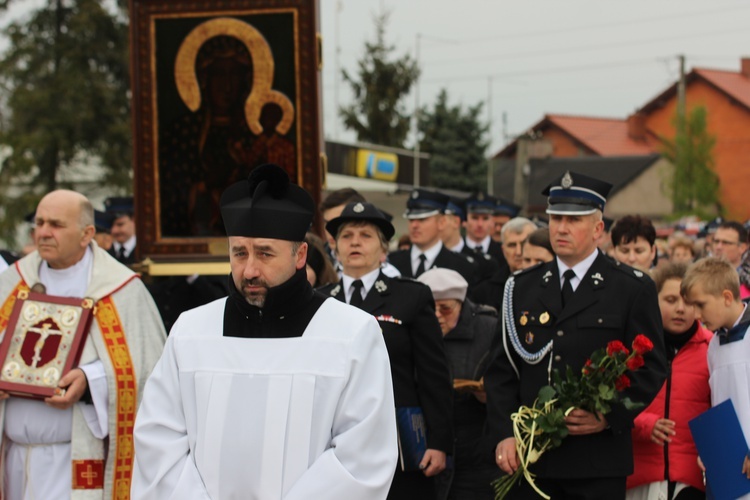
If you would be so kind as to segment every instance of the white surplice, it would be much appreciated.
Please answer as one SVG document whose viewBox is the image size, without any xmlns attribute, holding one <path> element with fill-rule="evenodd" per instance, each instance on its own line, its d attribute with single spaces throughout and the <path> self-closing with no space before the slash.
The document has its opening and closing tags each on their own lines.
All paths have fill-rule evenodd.
<svg viewBox="0 0 750 500">
<path fill-rule="evenodd" d="M 172 330 L 161 358 L 148 381 L 135 425 L 135 463 L 132 487 L 132 499 L 231 499 L 256 500 L 287 499 L 373 500 L 386 498 L 398 455 L 392 383 L 387 352 L 378 323 L 365 312 L 330 298 L 323 303 L 300 338 L 253 339 L 222 336 L 225 298 L 182 314 Z"/>
</svg>

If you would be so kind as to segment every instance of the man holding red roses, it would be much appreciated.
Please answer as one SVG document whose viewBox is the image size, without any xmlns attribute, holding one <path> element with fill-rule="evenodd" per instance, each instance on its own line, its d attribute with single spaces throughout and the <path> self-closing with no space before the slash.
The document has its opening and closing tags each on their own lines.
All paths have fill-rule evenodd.
<svg viewBox="0 0 750 500">
<path fill-rule="evenodd" d="M 502 332 L 494 361 L 485 376 L 487 395 L 489 432 L 497 465 L 506 473 L 513 473 L 519 465 L 510 417 L 521 405 L 532 406 L 540 388 L 549 384 L 553 370 L 581 372 L 593 352 L 606 347 L 616 350 L 631 346 L 637 354 L 628 360 L 630 371 L 615 382 L 632 401 L 648 405 L 660 388 L 666 375 L 666 362 L 661 320 L 655 287 L 651 279 L 641 271 L 614 262 L 599 251 L 596 243 L 603 230 L 602 213 L 611 184 L 575 173 L 567 172 L 546 189 L 550 219 L 550 240 L 557 257 L 554 261 L 525 270 L 508 280 L 502 307 Z M 529 470 L 537 475 L 536 485 L 554 499 L 625 499 L 625 479 L 633 470 L 631 429 L 638 410 L 628 410 L 618 402 L 606 416 L 574 407 L 565 417 L 569 433 L 560 446 L 545 453 Z M 508 498 L 539 498 L 524 480 Z M 644 335 L 634 343 L 639 333 Z"/>
</svg>

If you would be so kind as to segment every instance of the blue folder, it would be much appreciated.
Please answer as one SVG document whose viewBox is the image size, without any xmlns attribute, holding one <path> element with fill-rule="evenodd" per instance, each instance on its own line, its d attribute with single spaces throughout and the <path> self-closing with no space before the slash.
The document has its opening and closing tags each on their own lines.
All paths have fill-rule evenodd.
<svg viewBox="0 0 750 500">
<path fill-rule="evenodd" d="M 401 470 L 408 471 L 419 470 L 419 465 L 427 449 L 426 442 L 426 426 L 423 413 L 421 407 L 398 407 L 396 410 L 396 417 L 398 432 L 399 456 L 400 460 Z"/>
<path fill-rule="evenodd" d="M 706 469 L 707 485 L 713 498 L 717 500 L 735 499 L 750 492 L 750 479 L 741 473 L 744 458 L 748 453 L 748 446 L 738 418 L 731 400 L 726 400 L 689 421 L 689 426 L 700 457 Z"/>
</svg>

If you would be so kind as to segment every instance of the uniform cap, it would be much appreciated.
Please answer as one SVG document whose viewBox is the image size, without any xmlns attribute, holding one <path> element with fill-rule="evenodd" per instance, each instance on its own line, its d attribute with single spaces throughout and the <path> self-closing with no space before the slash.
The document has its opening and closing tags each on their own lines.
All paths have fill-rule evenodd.
<svg viewBox="0 0 750 500">
<path fill-rule="evenodd" d="M 457 272 L 453 270 L 442 268 L 433 268 L 420 275 L 417 280 L 429 286 L 435 300 L 444 300 L 453 299 L 463 302 L 466 297 L 468 286 L 467 281 Z"/>
<path fill-rule="evenodd" d="M 111 230 L 115 217 L 113 214 L 105 212 L 98 210 L 94 210 L 94 225 L 97 233 L 104 233 L 109 234 Z"/>
<path fill-rule="evenodd" d="M 404 215 L 405 219 L 421 219 L 444 213 L 449 200 L 449 196 L 439 192 L 420 189 L 414 189 L 407 200 L 407 209 Z"/>
<path fill-rule="evenodd" d="M 127 197 L 110 197 L 104 200 L 105 211 L 110 214 L 115 215 L 115 217 L 119 217 L 123 215 L 133 215 L 134 211 L 134 201 L 132 196 Z"/>
<path fill-rule="evenodd" d="M 489 195 L 483 192 L 477 192 L 466 200 L 466 209 L 468 214 L 476 213 L 477 214 L 492 214 L 494 213 L 497 200 L 494 196 Z"/>
<path fill-rule="evenodd" d="M 466 221 L 466 200 L 461 198 L 454 197 L 450 197 L 444 213 L 460 217 L 461 221 Z"/>
<path fill-rule="evenodd" d="M 497 198 L 496 201 L 493 212 L 493 215 L 506 215 L 514 219 L 520 213 L 521 207 L 513 203 L 502 198 Z"/>
<path fill-rule="evenodd" d="M 383 212 L 372 204 L 365 202 L 353 202 L 346 205 L 342 211 L 341 215 L 329 221 L 326 225 L 326 230 L 332 235 L 337 238 L 339 229 L 344 223 L 356 221 L 363 221 L 371 223 L 377 226 L 384 234 L 386 240 L 390 240 L 393 236 L 395 232 L 395 228 L 387 218 Z"/>
<path fill-rule="evenodd" d="M 548 196 L 548 207 L 545 213 L 559 215 L 586 215 L 591 214 L 598 210 L 603 211 L 606 203 L 606 199 L 612 187 L 609 183 L 592 178 L 578 173 L 568 171 L 550 185 L 541 193 Z"/>
</svg>

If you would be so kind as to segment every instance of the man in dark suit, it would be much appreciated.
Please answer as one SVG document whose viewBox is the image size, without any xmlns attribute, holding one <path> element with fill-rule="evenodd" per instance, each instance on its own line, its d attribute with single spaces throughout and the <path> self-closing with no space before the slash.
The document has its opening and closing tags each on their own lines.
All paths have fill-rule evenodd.
<svg viewBox="0 0 750 500">
<path fill-rule="evenodd" d="M 495 445 L 495 461 L 504 472 L 512 473 L 519 465 L 510 416 L 521 405 L 532 405 L 541 387 L 548 384 L 552 368 L 562 371 L 568 366 L 578 374 L 589 356 L 612 340 L 618 340 L 630 347 L 637 334 L 644 334 L 651 339 L 655 348 L 645 356 L 645 366 L 629 374 L 632 386 L 622 394 L 647 406 L 659 390 L 667 373 L 660 312 L 654 283 L 643 272 L 614 262 L 597 249 L 596 243 L 603 229 L 602 213 L 611 185 L 582 175 L 568 172 L 547 188 L 551 243 L 557 255 L 554 261 L 525 270 L 509 278 L 503 304 L 511 313 L 504 316 L 502 335 L 494 360 L 485 377 L 488 404 L 491 440 Z M 638 411 L 628 411 L 621 405 L 614 405 L 610 414 L 596 415 L 580 409 L 573 410 L 566 418 L 569 434 L 559 447 L 545 453 L 530 470 L 537 475 L 537 486 L 555 499 L 577 499 L 625 498 L 626 477 L 633 471 L 631 428 Z M 513 498 L 538 498 L 530 486 L 523 482 L 512 494 Z"/>
<path fill-rule="evenodd" d="M 493 240 L 491 236 L 494 226 L 493 214 L 496 206 L 496 199 L 490 195 L 480 192 L 466 200 L 467 217 L 464 226 L 466 230 L 465 247 L 464 251 L 490 255 L 502 267 L 505 262 L 505 258 L 503 254 L 502 245 L 498 242 Z"/>
<path fill-rule="evenodd" d="M 404 216 L 409 222 L 409 235 L 412 243 L 409 250 L 400 250 L 389 254 L 388 261 L 398 269 L 402 276 L 416 278 L 425 271 L 434 267 L 451 269 L 460 273 L 470 284 L 475 283 L 477 271 L 473 261 L 444 247 L 441 238 L 441 232 L 444 228 L 446 222 L 443 215 L 450 197 L 442 193 L 420 189 L 414 189 L 407 202 L 407 209 Z"/>
<path fill-rule="evenodd" d="M 108 251 L 114 257 L 121 263 L 127 265 L 135 263 L 136 248 L 136 242 L 133 197 L 110 197 L 105 200 L 105 211 L 109 214 L 113 216 L 112 226 L 110 232 L 113 240 L 112 245 Z"/>
</svg>

